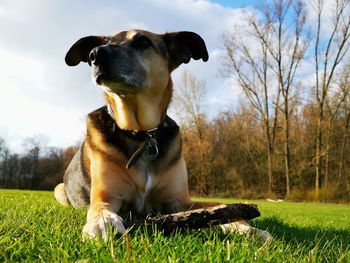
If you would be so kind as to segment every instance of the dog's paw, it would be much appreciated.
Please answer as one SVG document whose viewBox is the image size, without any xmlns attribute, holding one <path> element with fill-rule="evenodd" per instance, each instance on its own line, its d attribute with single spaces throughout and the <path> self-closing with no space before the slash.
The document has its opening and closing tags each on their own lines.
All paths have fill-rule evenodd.
<svg viewBox="0 0 350 263">
<path fill-rule="evenodd" d="M 235 222 L 221 225 L 221 228 L 225 234 L 228 233 L 232 233 L 242 235 L 249 235 L 247 236 L 255 235 L 261 239 L 264 243 L 270 243 L 273 239 L 271 235 L 268 231 L 261 230 L 257 228 L 253 227 L 252 227 L 247 223 L 244 221 L 237 221 L 239 222 Z"/>
<path fill-rule="evenodd" d="M 243 222 L 232 222 L 234 223 L 229 223 L 221 225 L 220 226 L 223 231 L 225 234 L 232 233 L 241 235 L 248 234 L 250 230 L 250 226 L 247 223 Z"/>
<path fill-rule="evenodd" d="M 97 218 L 91 221 L 86 223 L 83 229 L 83 240 L 93 239 L 95 240 L 99 238 L 102 238 L 105 242 L 108 238 L 108 233 L 113 230 L 113 228 L 117 230 L 118 232 L 122 234 L 126 231 L 123 223 L 123 219 L 115 213 L 112 212 L 108 210 L 103 210 L 100 218 Z"/>
</svg>

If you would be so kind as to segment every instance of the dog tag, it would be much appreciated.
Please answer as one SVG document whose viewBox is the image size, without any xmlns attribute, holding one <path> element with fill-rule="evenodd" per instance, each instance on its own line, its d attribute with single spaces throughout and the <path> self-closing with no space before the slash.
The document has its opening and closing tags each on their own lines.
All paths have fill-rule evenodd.
<svg viewBox="0 0 350 263">
<path fill-rule="evenodd" d="M 148 143 L 148 156 L 149 160 L 155 160 L 157 158 L 158 154 L 158 149 L 157 142 L 154 138 L 150 138 L 149 142 Z"/>
</svg>

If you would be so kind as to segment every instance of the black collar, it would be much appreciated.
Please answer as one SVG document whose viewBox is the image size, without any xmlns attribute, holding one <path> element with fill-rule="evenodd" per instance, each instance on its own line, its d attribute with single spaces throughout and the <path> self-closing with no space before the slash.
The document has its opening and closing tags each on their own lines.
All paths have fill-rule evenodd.
<svg viewBox="0 0 350 263">
<path fill-rule="evenodd" d="M 122 132 L 129 137 L 132 137 L 138 140 L 141 140 L 142 142 L 136 151 L 132 155 L 126 165 L 127 170 L 134 165 L 143 155 L 146 155 L 147 159 L 151 161 L 156 160 L 159 152 L 157 139 L 159 131 L 160 126 L 162 126 L 166 118 L 162 118 L 162 120 L 158 126 L 152 129 L 145 131 L 138 131 L 124 130 L 119 127 L 118 126 L 115 120 L 112 107 L 108 103 L 107 110 L 109 115 L 114 121 L 113 127 L 114 131 L 118 130 Z"/>
</svg>

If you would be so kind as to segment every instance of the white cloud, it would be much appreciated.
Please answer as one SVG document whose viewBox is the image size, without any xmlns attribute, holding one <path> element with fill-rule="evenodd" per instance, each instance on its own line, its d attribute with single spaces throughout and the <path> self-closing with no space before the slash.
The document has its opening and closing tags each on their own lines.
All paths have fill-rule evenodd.
<svg viewBox="0 0 350 263">
<path fill-rule="evenodd" d="M 334 16 L 336 5 L 334 0 L 324 0 L 323 2 L 322 17 L 321 16 L 322 22 L 320 37 L 322 39 L 328 38 L 332 31 Z M 307 23 L 310 28 L 315 28 L 317 24 L 317 2 L 319 1 L 305 1 L 306 8 L 308 15 Z"/>
<path fill-rule="evenodd" d="M 44 101 L 37 100 L 33 97 L 27 94 L 17 87 L 14 81 L 5 78 L 3 83 L 6 83 L 6 90 L 1 92 L 2 96 L 0 111 L 1 120 L 0 125 L 0 136 L 6 140 L 11 149 L 15 149 L 21 151 L 22 143 L 24 138 L 29 137 L 35 134 L 44 134 L 51 138 L 55 145 L 68 146 L 74 144 L 81 137 L 84 132 L 84 120 L 86 113 L 79 111 L 73 111 L 65 109 L 65 107 L 57 107 Z"/>
<path fill-rule="evenodd" d="M 0 71 L 2 75 L 14 80 L 20 75 L 22 79 L 31 84 L 42 83 L 45 70 L 44 65 L 38 61 L 31 57 L 21 56 L 15 53 L 9 52 L 5 52 L 4 50 L 0 50 L 0 59 L 1 57 Z M 6 87 L 6 84 L 2 84 Z"/>
</svg>

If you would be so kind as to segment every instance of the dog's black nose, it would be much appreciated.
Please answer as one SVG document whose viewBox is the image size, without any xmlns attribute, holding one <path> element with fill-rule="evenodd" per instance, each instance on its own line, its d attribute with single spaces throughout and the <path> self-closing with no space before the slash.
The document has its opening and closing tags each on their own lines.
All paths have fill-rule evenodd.
<svg viewBox="0 0 350 263">
<path fill-rule="evenodd" d="M 102 61 L 108 59 L 108 58 L 110 54 L 110 48 L 106 45 L 102 46 L 99 46 L 95 48 L 90 52 L 89 56 L 90 62 L 96 65 L 97 65 Z"/>
</svg>

